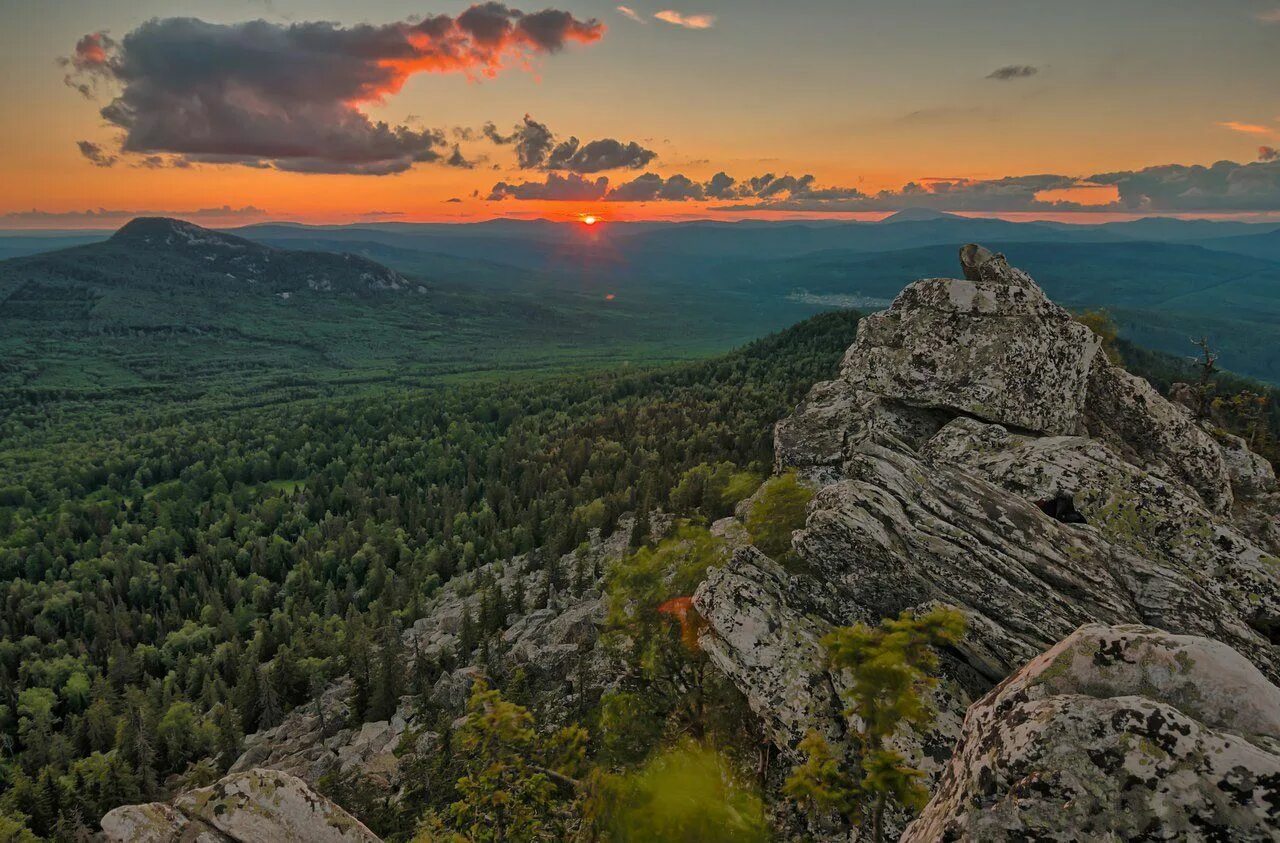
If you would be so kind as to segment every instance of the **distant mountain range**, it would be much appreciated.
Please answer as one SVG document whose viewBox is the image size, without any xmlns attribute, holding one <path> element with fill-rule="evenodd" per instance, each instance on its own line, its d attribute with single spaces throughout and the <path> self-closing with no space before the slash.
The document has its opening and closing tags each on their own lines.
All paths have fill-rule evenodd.
<svg viewBox="0 0 1280 843">
<path fill-rule="evenodd" d="M 433 349 L 484 342 L 481 324 L 516 338 L 533 331 L 566 353 L 591 355 L 639 341 L 647 358 L 658 347 L 680 357 L 693 348 L 716 350 L 783 327 L 821 309 L 842 306 L 876 308 L 894 297 L 906 279 L 954 274 L 955 248 L 973 241 L 1004 252 L 1038 278 L 1052 297 L 1078 309 L 1107 308 L 1127 339 L 1181 356 L 1194 353 L 1188 338 L 1206 334 L 1222 355 L 1222 365 L 1241 373 L 1280 382 L 1280 224 L 1158 218 L 1086 225 L 970 218 L 927 210 L 906 210 L 879 222 L 815 221 L 759 222 L 612 222 L 592 226 L 546 221 L 496 220 L 472 224 L 374 223 L 342 226 L 269 223 L 216 232 L 172 220 L 140 219 L 96 243 L 85 243 L 85 232 L 0 235 L 0 254 L 40 252 L 0 263 L 0 319 L 61 320 L 78 317 L 97 329 L 113 326 L 206 324 L 209 307 L 225 308 L 227 294 L 265 292 L 296 305 L 294 311 L 256 310 L 251 323 L 280 326 L 308 311 L 304 337 L 344 308 L 323 310 L 333 294 L 361 305 L 355 325 L 414 317 L 414 331 L 434 330 Z M 378 359 L 401 359 L 400 333 L 378 339 Z M 122 296 L 123 290 L 147 291 L 150 297 Z M 349 340 L 329 339 L 332 354 Z M 466 324 L 467 338 L 449 333 Z"/>
</svg>

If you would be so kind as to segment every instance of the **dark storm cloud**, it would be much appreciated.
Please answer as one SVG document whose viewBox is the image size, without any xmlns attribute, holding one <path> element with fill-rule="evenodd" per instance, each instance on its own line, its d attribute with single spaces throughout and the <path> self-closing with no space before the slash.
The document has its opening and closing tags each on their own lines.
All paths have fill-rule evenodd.
<svg viewBox="0 0 1280 843">
<path fill-rule="evenodd" d="M 112 167 L 118 160 L 116 156 L 109 153 L 96 143 L 88 141 L 78 141 L 77 146 L 82 156 L 96 166 L 101 167 Z"/>
<path fill-rule="evenodd" d="M 1029 65 L 1020 64 L 1001 66 L 993 71 L 985 77 L 990 80 L 1005 81 L 1028 78 L 1038 74 L 1039 68 Z"/>
<path fill-rule="evenodd" d="M 633 141 L 625 143 L 611 138 L 595 140 L 582 144 L 576 136 L 557 143 L 554 134 L 546 124 L 538 122 L 526 113 L 522 122 L 508 134 L 502 134 L 492 122 L 484 124 L 482 132 L 489 140 L 498 145 L 514 145 L 518 166 L 522 169 L 558 170 L 584 174 L 616 169 L 640 169 L 657 157 L 657 153 Z"/>
<path fill-rule="evenodd" d="M 554 173 L 549 173 L 544 182 L 526 182 L 515 184 L 500 182 L 495 185 L 487 198 L 491 200 L 513 199 L 520 200 L 582 201 L 595 201 L 604 197 L 608 187 L 608 178 L 602 176 L 593 181 L 572 173 L 564 176 Z"/>
<path fill-rule="evenodd" d="M 1258 150 L 1258 159 L 1262 162 L 1270 162 L 1280 160 L 1280 151 L 1274 147 L 1266 146 L 1260 146 Z"/>
<path fill-rule="evenodd" d="M 383 175 L 405 171 L 417 163 L 438 160 L 448 153 L 443 132 L 371 120 L 359 108 L 398 92 L 409 77 L 417 73 L 495 74 L 509 61 L 521 62 L 558 51 L 570 42 L 589 43 L 603 36 L 604 25 L 552 9 L 529 14 L 493 2 L 473 6 L 454 18 L 442 14 L 415 22 L 345 27 L 323 21 L 282 25 L 261 20 L 227 25 L 186 18 L 154 19 L 138 27 L 117 43 L 100 32 L 84 36 L 63 64 L 70 68 L 69 83 L 88 94 L 96 80 L 118 86 L 119 94 L 100 111 L 109 122 L 125 130 L 122 151 L 141 154 L 172 153 L 194 161 L 268 166 L 297 172 Z"/>
</svg>

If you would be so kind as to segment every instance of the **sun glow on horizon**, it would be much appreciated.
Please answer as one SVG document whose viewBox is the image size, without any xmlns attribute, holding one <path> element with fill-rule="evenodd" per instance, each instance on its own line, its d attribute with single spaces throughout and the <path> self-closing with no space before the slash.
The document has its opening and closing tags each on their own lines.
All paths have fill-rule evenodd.
<svg viewBox="0 0 1280 843">
<path fill-rule="evenodd" d="M 594 215 L 587 214 L 583 216 L 581 221 L 584 225 L 591 226 L 595 225 L 600 219 Z"/>
</svg>

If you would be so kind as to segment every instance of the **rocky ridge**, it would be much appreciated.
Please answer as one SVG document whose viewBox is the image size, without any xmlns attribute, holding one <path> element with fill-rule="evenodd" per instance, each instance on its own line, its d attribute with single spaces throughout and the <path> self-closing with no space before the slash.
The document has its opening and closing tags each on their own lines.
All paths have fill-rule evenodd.
<svg viewBox="0 0 1280 843">
<path fill-rule="evenodd" d="M 830 628 L 942 604 L 959 607 L 969 620 L 966 638 L 945 656 L 938 719 L 928 735 L 903 737 L 939 773 L 959 737 L 968 704 L 1083 624 L 1142 624 L 1225 642 L 1274 682 L 1280 674 L 1276 632 L 1280 629 L 1280 520 L 1274 472 L 1232 437 L 1218 437 L 1188 412 L 1106 358 L 1095 335 L 1045 296 L 1029 276 L 979 246 L 961 251 L 962 279 L 923 279 L 906 287 L 888 310 L 865 318 L 835 380 L 819 384 L 775 433 L 776 469 L 795 470 L 816 489 L 805 527 L 792 538 L 800 563 L 786 568 L 753 548 L 740 549 L 727 566 L 710 574 L 693 599 L 709 626 L 700 641 L 716 665 L 736 682 L 790 764 L 805 733 L 814 729 L 838 744 L 844 737 L 843 676 L 827 670 L 819 639 Z"/>
<path fill-rule="evenodd" d="M 625 553 L 632 522 L 627 516 L 607 539 L 593 530 L 584 549 L 563 555 L 556 561 L 561 581 L 572 582 L 580 565 L 589 581 L 582 591 L 547 589 L 547 561 L 539 554 L 527 554 L 454 577 L 427 603 L 421 619 L 403 632 L 403 644 L 413 663 L 439 673 L 424 700 L 430 707 L 455 716 L 463 711 L 472 683 L 484 671 L 458 655 L 464 618 L 478 619 L 482 613 L 479 583 L 490 582 L 510 596 L 522 588 L 528 605 L 546 600 L 546 605 L 512 612 L 500 637 L 501 647 L 490 654 L 492 671 L 524 670 L 533 699 L 543 701 L 549 720 L 569 718 L 586 682 L 596 689 L 607 683 L 611 674 L 607 658 L 596 644 L 606 611 L 599 582 L 606 564 Z M 393 795 L 402 791 L 400 760 L 405 751 L 428 753 L 436 737 L 417 700 L 407 694 L 391 719 L 350 725 L 351 678 L 345 676 L 327 686 L 313 703 L 296 708 L 276 726 L 247 736 L 241 756 L 230 766 L 232 774 L 268 768 L 289 773 L 314 786 L 327 774 L 358 775 Z M 670 520 L 659 515 L 653 521 L 655 532 L 664 532 Z"/>
</svg>

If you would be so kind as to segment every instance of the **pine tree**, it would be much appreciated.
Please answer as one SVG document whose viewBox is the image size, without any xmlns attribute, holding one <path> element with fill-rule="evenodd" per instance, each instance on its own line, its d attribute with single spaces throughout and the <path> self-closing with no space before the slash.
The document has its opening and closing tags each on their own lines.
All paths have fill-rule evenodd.
<svg viewBox="0 0 1280 843">
<path fill-rule="evenodd" d="M 272 670 L 269 676 L 264 676 L 260 668 L 254 666 L 255 680 L 259 693 L 259 699 L 258 703 L 259 715 L 258 729 L 268 729 L 278 724 L 282 718 L 283 714 L 279 696 L 274 679 L 276 671 Z"/>
<path fill-rule="evenodd" d="M 399 636 L 392 632 L 385 637 L 380 650 L 379 666 L 377 679 L 372 690 L 367 718 L 371 721 L 389 720 L 398 707 L 402 686 L 402 661 L 400 651 L 401 647 Z"/>
<path fill-rule="evenodd" d="M 883 840 L 883 815 L 890 801 L 918 811 L 928 799 L 927 790 L 919 783 L 925 773 L 911 766 L 905 757 L 887 743 L 902 727 L 923 728 L 934 716 L 925 693 L 937 684 L 938 657 L 934 647 L 956 643 L 963 636 L 965 621 L 961 612 L 943 606 L 918 617 L 908 610 L 874 628 L 861 623 L 833 631 L 822 640 L 832 667 L 846 672 L 853 682 L 845 696 L 858 751 L 857 758 L 838 759 L 822 736 L 811 732 L 801 745 L 808 759 L 793 771 L 783 790 L 795 800 L 842 813 L 857 824 L 868 824 L 873 843 Z"/>
</svg>

